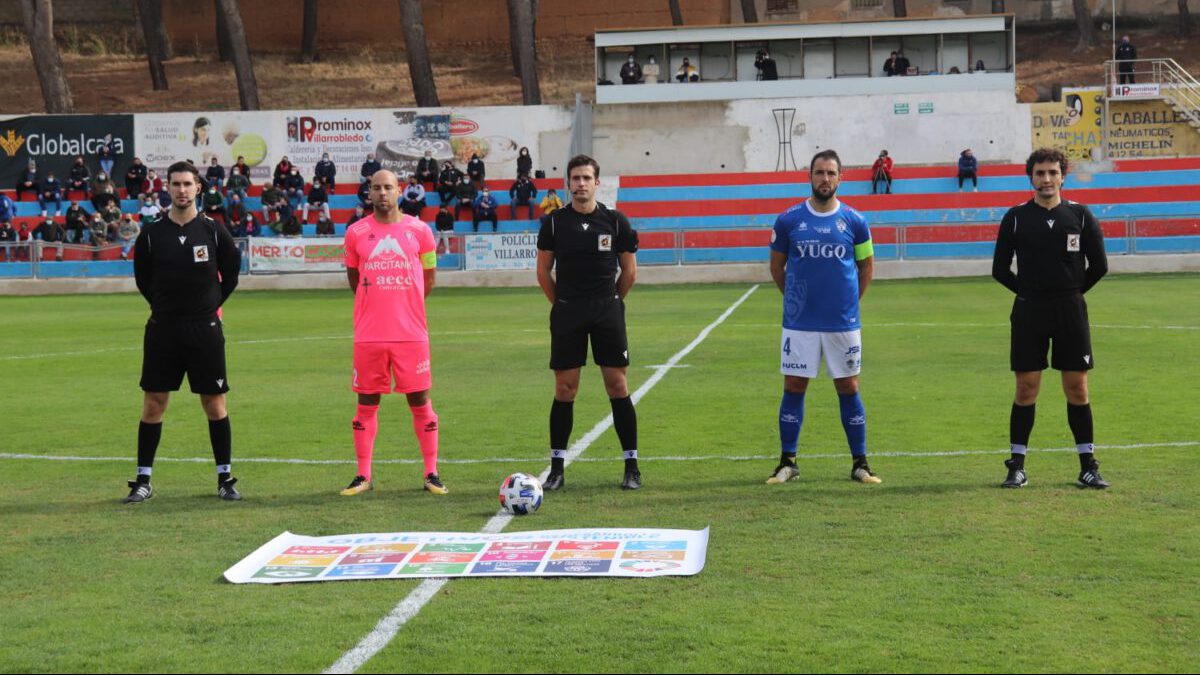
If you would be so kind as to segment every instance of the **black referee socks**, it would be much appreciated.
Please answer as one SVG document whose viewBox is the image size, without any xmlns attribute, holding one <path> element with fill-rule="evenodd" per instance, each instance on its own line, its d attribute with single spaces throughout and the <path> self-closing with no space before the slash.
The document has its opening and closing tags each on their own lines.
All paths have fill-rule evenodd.
<svg viewBox="0 0 1200 675">
<path fill-rule="evenodd" d="M 230 479 L 231 449 L 231 428 L 228 416 L 222 419 L 208 422 L 210 440 L 218 473 L 218 482 L 224 482 Z"/>
<path fill-rule="evenodd" d="M 153 424 L 140 421 L 138 430 L 137 445 L 137 463 L 139 470 L 137 479 L 139 483 L 150 483 L 150 471 L 153 465 L 157 449 L 161 438 L 162 428 L 162 422 Z M 143 468 L 146 472 L 142 472 Z"/>
<path fill-rule="evenodd" d="M 622 398 L 614 398 L 610 399 L 614 422 L 614 427 L 619 439 L 622 449 L 625 454 L 627 469 L 636 469 L 636 453 L 638 445 L 636 412 L 631 397 L 627 396 Z"/>
</svg>

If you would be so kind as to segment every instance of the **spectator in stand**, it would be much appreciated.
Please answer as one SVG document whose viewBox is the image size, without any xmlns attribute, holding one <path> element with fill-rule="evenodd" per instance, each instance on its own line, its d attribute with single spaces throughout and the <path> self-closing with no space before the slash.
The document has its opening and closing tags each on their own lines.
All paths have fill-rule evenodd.
<svg viewBox="0 0 1200 675">
<path fill-rule="evenodd" d="M 228 215 L 223 195 L 219 192 L 216 185 L 210 183 L 203 194 L 202 201 L 203 212 L 210 218 L 220 216 L 222 223 L 228 222 Z"/>
<path fill-rule="evenodd" d="M 969 178 L 972 180 L 974 191 L 978 193 L 978 185 L 977 172 L 978 164 L 977 159 L 973 154 L 972 150 L 969 148 L 962 151 L 958 160 L 958 171 L 957 175 L 959 191 L 962 191 L 965 179 Z"/>
<path fill-rule="evenodd" d="M 282 221 L 281 228 L 282 226 L 281 234 L 285 237 L 298 237 L 302 235 L 302 227 L 300 223 L 290 211 Z"/>
<path fill-rule="evenodd" d="M 623 85 L 637 84 L 642 81 L 643 75 L 641 66 L 636 60 L 634 54 L 631 53 L 621 68 L 619 74 Z"/>
<path fill-rule="evenodd" d="M 763 81 L 769 81 L 778 80 L 777 62 L 764 50 L 759 50 L 756 54 L 755 67 L 757 71 L 757 79 Z"/>
<path fill-rule="evenodd" d="M 147 176 L 143 188 L 143 194 L 159 201 L 161 200 L 161 195 L 165 192 L 163 182 L 154 170 L 152 169 L 147 171 Z"/>
<path fill-rule="evenodd" d="M 660 66 L 658 65 L 654 56 L 650 55 L 647 59 L 647 63 L 643 68 L 643 81 L 647 84 L 657 84 L 660 77 Z"/>
<path fill-rule="evenodd" d="M 300 172 L 299 168 L 293 165 L 290 172 L 285 180 L 284 189 L 286 198 L 292 210 L 294 211 L 300 208 L 304 201 L 305 197 L 304 190 L 305 186 L 305 182 Z"/>
<path fill-rule="evenodd" d="M 362 164 L 360 170 L 360 182 L 369 182 L 371 176 L 382 169 L 382 165 L 376 158 L 374 153 L 368 153 L 365 160 Z"/>
<path fill-rule="evenodd" d="M 484 163 L 481 159 L 478 154 L 473 154 L 467 165 L 467 175 L 475 184 L 477 188 L 482 188 L 484 185 L 486 170 Z"/>
<path fill-rule="evenodd" d="M 20 261 L 28 261 L 30 258 L 30 242 L 32 238 L 32 234 L 29 229 L 27 222 L 22 222 L 17 231 L 17 246 L 15 247 L 16 259 Z"/>
<path fill-rule="evenodd" d="M 118 202 L 107 206 L 101 212 L 101 216 L 106 226 L 107 234 L 107 241 L 111 242 L 115 240 L 117 231 L 122 215 Z"/>
<path fill-rule="evenodd" d="M 445 253 L 450 253 L 450 243 L 453 232 L 455 220 L 453 216 L 449 211 L 449 205 L 445 203 L 441 203 L 435 219 L 435 227 L 438 237 L 438 242 L 435 252 L 440 249 Z"/>
<path fill-rule="evenodd" d="M 540 205 L 543 216 L 548 215 L 559 209 L 564 205 L 554 188 L 550 188 Z"/>
<path fill-rule="evenodd" d="M 437 175 L 438 171 L 436 161 L 432 157 L 431 151 L 426 150 L 423 157 L 417 162 L 416 174 L 419 182 L 423 184 L 434 185 L 437 181 Z"/>
<path fill-rule="evenodd" d="M 896 75 L 903 76 L 909 75 L 911 70 L 911 65 L 909 60 L 904 55 L 902 51 L 897 52 Z"/>
<path fill-rule="evenodd" d="M 0 252 L 3 256 L 3 262 L 9 262 L 15 260 L 15 252 L 14 248 L 18 237 L 17 232 L 12 226 L 11 220 L 4 218 L 0 218 Z"/>
<path fill-rule="evenodd" d="M 287 219 L 293 219 L 286 207 L 282 209 L 278 208 L 274 208 L 270 210 L 265 222 L 265 226 L 271 230 L 277 235 L 283 236 Z"/>
<path fill-rule="evenodd" d="M 218 158 L 212 157 L 210 165 L 205 172 L 205 180 L 208 187 L 214 187 L 219 191 L 224 188 L 226 177 L 226 171 L 218 162 Z"/>
<path fill-rule="evenodd" d="M 84 233 L 88 217 L 87 212 L 80 206 L 78 200 L 71 202 L 65 213 L 65 228 L 69 243 L 82 243 L 85 238 Z"/>
<path fill-rule="evenodd" d="M 318 216 L 316 224 L 316 235 L 320 237 L 330 237 L 335 235 L 335 226 L 332 220 L 325 214 L 323 213 Z"/>
<path fill-rule="evenodd" d="M 83 193 L 83 198 L 86 199 L 90 197 L 90 188 L 91 174 L 82 156 L 77 156 L 69 171 L 67 184 L 65 190 L 65 197 L 70 198 L 72 191 L 78 191 Z"/>
<path fill-rule="evenodd" d="M 32 159 L 28 161 L 26 168 L 22 170 L 16 183 L 16 200 L 21 202 L 23 194 L 30 193 L 36 198 L 40 195 L 40 176 L 38 172 L 36 161 Z"/>
<path fill-rule="evenodd" d="M 533 162 L 528 147 L 522 147 L 519 152 L 517 160 L 517 176 L 524 175 L 529 176 L 533 176 Z"/>
<path fill-rule="evenodd" d="M 420 218 L 422 210 L 426 207 L 424 186 L 417 180 L 417 176 L 414 174 L 409 177 L 408 184 L 405 186 L 400 205 L 401 210 L 404 214 Z"/>
<path fill-rule="evenodd" d="M 143 198 L 139 212 L 142 222 L 150 222 L 158 218 L 163 211 L 155 199 L 151 195 L 147 195 Z"/>
<path fill-rule="evenodd" d="M 321 179 L 322 183 L 330 195 L 335 194 L 337 169 L 335 163 L 331 161 L 329 154 L 327 152 L 322 154 L 322 158 L 316 165 L 314 171 L 315 177 Z"/>
<path fill-rule="evenodd" d="M 246 162 L 244 156 L 239 155 L 231 170 L 231 174 L 233 169 L 237 169 L 241 176 L 246 177 L 247 181 L 251 181 L 251 168 Z"/>
<path fill-rule="evenodd" d="M 233 231 L 233 236 L 237 238 L 257 237 L 259 233 L 259 226 L 252 212 L 247 211 L 237 223 Z"/>
<path fill-rule="evenodd" d="M 113 166 L 115 159 L 115 155 L 111 141 L 111 134 L 106 134 L 96 149 L 97 157 L 101 172 L 111 176 Z"/>
<path fill-rule="evenodd" d="M 143 192 L 148 173 L 147 168 L 138 157 L 134 157 L 125 175 L 125 179 L 126 197 L 130 199 L 139 199 Z"/>
<path fill-rule="evenodd" d="M 0 193 L 0 222 L 9 222 L 16 217 L 16 203 L 9 197 L 6 194 Z"/>
<path fill-rule="evenodd" d="M 691 82 L 698 82 L 700 78 L 698 70 L 695 66 L 690 63 L 689 58 L 684 57 L 675 77 L 676 80 L 682 83 Z"/>
<path fill-rule="evenodd" d="M 517 206 L 526 206 L 529 221 L 534 219 L 534 201 L 538 193 L 537 189 L 527 175 L 520 175 L 510 188 L 509 193 L 511 199 L 510 204 L 510 213 L 513 220 L 517 220 Z"/>
<path fill-rule="evenodd" d="M 63 243 L 66 239 L 66 234 L 62 227 L 52 218 L 46 217 L 41 224 L 39 224 L 33 233 L 33 238 L 54 246 L 56 251 L 55 261 L 63 261 Z"/>
<path fill-rule="evenodd" d="M 326 187 L 320 177 L 314 177 L 312 184 L 308 193 L 306 202 L 303 206 L 302 215 L 301 219 L 303 224 L 307 224 L 309 211 L 311 207 L 326 217 L 327 220 L 331 217 L 328 203 L 329 197 Z"/>
<path fill-rule="evenodd" d="M 478 232 L 479 222 L 491 221 L 493 227 L 493 233 L 497 231 L 498 224 L 496 210 L 499 203 L 485 186 L 473 203 L 472 207 L 473 219 L 473 231 Z"/>
<path fill-rule="evenodd" d="M 475 198 L 478 196 L 478 190 L 474 184 L 466 175 L 459 173 L 459 181 L 454 191 L 455 219 L 459 219 L 461 208 L 464 206 L 473 210 Z"/>
<path fill-rule="evenodd" d="M 879 183 L 884 183 L 886 188 L 886 193 L 891 194 L 892 181 L 893 161 L 888 154 L 886 149 L 881 151 L 877 159 L 872 166 L 872 194 L 878 194 L 877 188 Z"/>
<path fill-rule="evenodd" d="M 984 63 L 981 59 L 977 60 L 974 68 L 972 72 L 975 73 L 986 73 L 987 71 Z"/>
<path fill-rule="evenodd" d="M 231 196 L 238 195 L 243 202 L 248 196 L 248 190 L 250 186 L 249 178 L 244 173 L 243 175 L 236 165 L 231 168 L 227 186 L 227 194 Z"/>
<path fill-rule="evenodd" d="M 1118 62 L 1119 80 L 1119 84 L 1136 84 L 1135 65 L 1134 61 L 1137 59 L 1137 51 L 1135 47 L 1132 43 L 1129 35 L 1123 35 L 1120 44 L 1116 50 L 1115 57 Z"/>
<path fill-rule="evenodd" d="M 117 235 L 117 242 L 123 247 L 120 256 L 121 260 L 128 260 L 129 251 L 133 248 L 141 229 L 131 214 L 125 214 L 118 226 Z"/>
<path fill-rule="evenodd" d="M 883 69 L 884 74 L 888 77 L 905 75 L 905 73 L 899 70 L 898 69 L 898 61 L 899 57 L 897 51 L 892 51 L 884 64 Z"/>
<path fill-rule="evenodd" d="M 364 210 L 368 210 L 372 208 L 370 198 L 370 181 L 369 180 L 360 183 L 357 193 L 359 204 Z"/>
<path fill-rule="evenodd" d="M 443 167 L 439 175 L 437 185 L 437 190 L 441 203 L 451 203 L 454 197 L 456 189 L 462 175 L 453 165 L 450 161 L 443 163 Z"/>
<path fill-rule="evenodd" d="M 227 213 L 228 219 L 225 224 L 231 231 L 242 218 L 247 211 L 243 200 L 238 194 L 230 192 L 227 198 Z"/>
<path fill-rule="evenodd" d="M 88 234 L 88 242 L 94 247 L 98 248 L 107 244 L 108 234 L 108 225 L 101 213 L 98 212 L 93 214 L 89 223 Z"/>
<path fill-rule="evenodd" d="M 357 205 L 347 221 L 346 226 L 348 228 L 359 220 L 367 216 L 366 211 L 363 206 L 361 204 Z"/>
<path fill-rule="evenodd" d="M 293 167 L 285 155 L 274 168 L 273 181 L 275 185 L 282 188 L 290 175 Z"/>
<path fill-rule="evenodd" d="M 111 191 L 115 194 L 115 187 L 107 173 L 103 171 L 99 171 L 91 185 L 90 194 L 90 200 L 94 201 L 97 195 L 106 192 Z"/>
<path fill-rule="evenodd" d="M 99 191 L 94 191 L 91 202 L 96 212 L 100 212 L 112 205 L 116 205 L 119 210 L 119 199 L 112 184 L 108 183 Z"/>
<path fill-rule="evenodd" d="M 271 182 L 267 181 L 263 185 L 261 196 L 261 204 L 264 222 L 269 222 L 271 219 L 270 213 L 277 208 L 283 197 L 282 191 Z"/>
<path fill-rule="evenodd" d="M 41 183 L 38 195 L 38 201 L 42 216 L 47 216 L 47 203 L 53 201 L 55 204 L 55 217 L 59 217 L 62 209 L 62 185 L 55 177 L 54 172 L 48 172 L 45 180 Z"/>
</svg>

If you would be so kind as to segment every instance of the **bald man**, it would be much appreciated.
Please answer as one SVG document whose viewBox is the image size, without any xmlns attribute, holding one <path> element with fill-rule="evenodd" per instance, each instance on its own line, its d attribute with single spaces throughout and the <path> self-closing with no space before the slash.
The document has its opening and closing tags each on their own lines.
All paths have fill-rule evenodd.
<svg viewBox="0 0 1200 675">
<path fill-rule="evenodd" d="M 369 197 L 374 212 L 351 225 L 346 231 L 344 249 L 349 286 L 354 293 L 354 346 L 352 388 L 358 395 L 357 412 L 351 424 L 359 472 L 341 495 L 352 496 L 373 490 L 372 463 L 374 442 L 378 429 L 378 411 L 382 395 L 393 391 L 404 394 L 412 412 L 413 426 L 424 461 L 424 490 L 440 496 L 448 493 L 437 472 L 438 420 L 430 399 L 431 380 L 430 351 L 424 299 L 435 286 L 436 265 L 435 240 L 430 228 L 420 219 L 401 213 L 398 204 L 400 189 L 397 175 L 384 169 L 371 175 Z"/>
</svg>

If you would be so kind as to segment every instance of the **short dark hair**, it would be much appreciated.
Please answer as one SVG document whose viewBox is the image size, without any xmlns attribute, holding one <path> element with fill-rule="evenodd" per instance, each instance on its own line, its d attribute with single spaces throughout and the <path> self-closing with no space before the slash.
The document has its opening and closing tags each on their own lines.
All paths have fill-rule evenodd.
<svg viewBox="0 0 1200 675">
<path fill-rule="evenodd" d="M 599 178 L 600 174 L 600 168 L 598 162 L 590 156 L 579 154 L 569 160 L 567 167 L 567 176 L 569 177 L 573 169 L 582 166 L 589 166 L 593 168 L 595 178 Z"/>
<path fill-rule="evenodd" d="M 842 163 L 836 151 L 830 149 L 821 151 L 815 154 L 810 162 L 810 174 L 817 160 L 832 160 L 837 162 L 839 174 L 842 166 Z"/>
<path fill-rule="evenodd" d="M 182 172 L 188 172 L 192 174 L 197 184 L 203 185 L 199 172 L 193 164 L 187 161 L 178 161 L 169 166 L 167 172 L 168 182 L 170 181 L 170 177 L 173 173 Z"/>
<path fill-rule="evenodd" d="M 1054 148 L 1039 148 L 1031 153 L 1026 162 L 1026 173 L 1028 177 L 1032 178 L 1033 168 L 1035 164 L 1049 162 L 1057 162 L 1064 177 L 1066 176 L 1069 168 L 1069 160 L 1065 153 L 1058 149 Z"/>
</svg>

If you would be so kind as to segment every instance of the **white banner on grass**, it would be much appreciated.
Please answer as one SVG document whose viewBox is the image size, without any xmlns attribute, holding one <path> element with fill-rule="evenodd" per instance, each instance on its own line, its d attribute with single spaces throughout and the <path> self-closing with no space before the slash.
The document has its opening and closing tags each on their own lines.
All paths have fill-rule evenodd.
<svg viewBox="0 0 1200 675">
<path fill-rule="evenodd" d="M 532 269 L 536 268 L 537 252 L 537 233 L 469 235 L 464 238 L 465 266 L 466 270 L 509 270 Z"/>
<path fill-rule="evenodd" d="M 611 529 L 574 529 L 495 534 L 440 532 L 357 534 L 313 537 L 284 532 L 227 570 L 223 576 L 232 583 L 284 583 L 293 582 L 437 577 L 524 576 L 579 576 L 644 577 L 694 575 L 704 569 L 709 528 L 700 531 L 663 529 L 617 528 Z"/>
<path fill-rule="evenodd" d="M 344 247 L 342 238 L 284 238 L 272 237 L 266 238 L 252 237 L 249 241 L 250 269 L 256 272 L 335 272 L 344 271 Z"/>
</svg>

